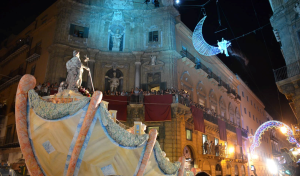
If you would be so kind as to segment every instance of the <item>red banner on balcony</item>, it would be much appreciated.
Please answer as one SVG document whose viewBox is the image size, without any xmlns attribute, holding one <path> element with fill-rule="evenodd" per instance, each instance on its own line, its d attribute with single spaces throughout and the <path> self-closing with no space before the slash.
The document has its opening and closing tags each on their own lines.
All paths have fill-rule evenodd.
<svg viewBox="0 0 300 176">
<path fill-rule="evenodd" d="M 220 119 L 218 119 L 219 132 L 220 138 L 221 140 L 226 141 L 227 141 L 226 125 L 225 121 L 224 121 Z"/>
<path fill-rule="evenodd" d="M 194 122 L 194 130 L 199 131 L 203 133 L 205 133 L 205 127 L 204 122 L 203 111 L 201 109 L 194 107 L 196 106 L 191 106 L 192 114 Z"/>
<path fill-rule="evenodd" d="M 241 129 L 240 128 L 236 128 L 237 142 L 238 145 L 241 146 L 242 146 L 242 138 Z"/>
<path fill-rule="evenodd" d="M 117 110 L 117 120 L 122 121 L 126 121 L 127 119 L 127 96 L 105 96 L 104 95 L 103 100 L 109 102 L 108 106 L 108 110 Z"/>
<path fill-rule="evenodd" d="M 155 122 L 164 121 L 171 121 L 171 113 L 172 95 L 170 94 L 168 95 L 154 95 L 146 96 L 144 97 L 145 111 L 145 121 Z"/>
</svg>

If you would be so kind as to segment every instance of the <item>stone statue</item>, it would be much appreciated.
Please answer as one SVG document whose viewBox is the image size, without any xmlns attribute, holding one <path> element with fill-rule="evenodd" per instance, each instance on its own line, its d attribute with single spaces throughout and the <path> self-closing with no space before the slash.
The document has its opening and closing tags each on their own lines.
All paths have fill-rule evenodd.
<svg viewBox="0 0 300 176">
<path fill-rule="evenodd" d="M 156 56 L 155 55 L 151 55 L 150 58 L 151 58 L 150 65 L 156 65 Z"/>
<path fill-rule="evenodd" d="M 82 77 L 83 69 L 87 69 L 85 70 L 89 71 L 89 68 L 85 66 L 81 63 L 80 56 L 80 55 L 79 51 L 74 50 L 73 53 L 73 58 L 69 60 L 66 64 L 67 71 L 68 73 L 66 81 L 67 85 L 68 83 L 68 88 L 66 89 L 72 90 L 76 92 L 77 92 L 79 87 L 81 86 L 82 81 Z M 87 57 L 85 55 L 86 59 L 87 61 Z"/>
<path fill-rule="evenodd" d="M 122 32 L 120 35 L 120 30 L 118 29 L 117 28 L 116 33 L 113 33 L 110 29 L 109 32 L 111 34 L 113 45 L 112 51 L 120 51 L 120 47 L 121 41 L 122 38 L 124 33 Z"/>
<path fill-rule="evenodd" d="M 299 2 L 297 2 L 294 7 L 294 10 L 299 17 L 300 14 L 300 6 Z"/>
<path fill-rule="evenodd" d="M 109 79 L 110 86 L 110 90 L 111 92 L 115 92 L 119 85 L 119 80 L 122 79 L 123 79 L 123 77 L 117 78 L 116 76 L 116 72 L 113 72 L 113 78 L 110 78 L 107 76 L 104 77 Z"/>
</svg>

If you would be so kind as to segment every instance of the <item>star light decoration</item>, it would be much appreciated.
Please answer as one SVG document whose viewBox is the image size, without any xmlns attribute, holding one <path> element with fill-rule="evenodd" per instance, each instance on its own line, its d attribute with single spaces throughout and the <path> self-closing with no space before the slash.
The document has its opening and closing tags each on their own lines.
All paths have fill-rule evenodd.
<svg viewBox="0 0 300 176">
<path fill-rule="evenodd" d="M 272 128 L 276 128 L 275 129 L 284 127 L 285 128 L 287 129 L 285 134 L 283 135 L 287 136 L 287 140 L 291 143 L 296 143 L 297 147 L 300 147 L 300 145 L 297 140 L 293 137 L 293 132 L 291 128 L 287 125 L 279 121 L 271 120 L 273 121 L 268 121 L 262 124 L 256 131 L 254 136 L 253 137 L 253 142 L 250 148 L 250 151 L 252 154 L 257 146 L 258 148 L 261 142 L 262 134 L 263 136 L 264 132 Z"/>
<path fill-rule="evenodd" d="M 205 41 L 203 36 L 202 31 L 203 24 L 207 16 L 204 16 L 197 25 L 194 30 L 192 38 L 193 44 L 195 49 L 202 55 L 209 56 L 216 55 L 220 53 L 224 53 L 227 57 L 228 55 L 229 57 L 227 49 L 231 44 L 231 42 L 223 39 L 222 40 L 221 42 L 218 42 L 218 47 L 215 47 L 210 45 Z"/>
</svg>

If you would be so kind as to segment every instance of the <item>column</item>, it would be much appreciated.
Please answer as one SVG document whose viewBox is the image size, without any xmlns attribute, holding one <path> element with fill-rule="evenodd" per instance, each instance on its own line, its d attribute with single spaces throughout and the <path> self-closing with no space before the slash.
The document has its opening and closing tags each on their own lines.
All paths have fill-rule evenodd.
<svg viewBox="0 0 300 176">
<path fill-rule="evenodd" d="M 94 76 L 95 62 L 96 54 L 100 51 L 96 49 L 91 49 L 89 48 L 87 49 L 89 53 L 89 59 L 90 59 L 87 64 L 87 65 L 90 69 L 91 77 L 91 79 L 89 74 L 86 76 L 88 77 L 87 80 L 87 89 L 88 87 L 91 91 L 92 89 L 92 83 L 91 81 L 95 82 L 92 80 L 94 80 Z"/>
<path fill-rule="evenodd" d="M 141 81 L 140 83 L 141 77 L 141 57 L 144 53 L 145 52 L 137 51 L 133 51 L 132 53 L 134 54 L 136 58 L 135 67 L 135 82 L 134 87 L 135 85 L 134 89 L 136 87 L 140 88 Z"/>
<path fill-rule="evenodd" d="M 141 77 L 140 79 L 141 71 L 141 62 L 135 62 L 135 89 L 136 87 L 140 88 L 140 81 Z"/>
<path fill-rule="evenodd" d="M 94 72 L 95 60 L 91 59 L 93 60 L 89 60 L 87 66 L 88 64 L 89 70 L 90 68 L 90 73 L 92 78 L 91 79 L 89 75 L 88 74 L 87 84 L 87 88 L 90 88 L 88 89 L 93 90 L 92 87 L 92 82 L 91 82 L 94 78 Z"/>
</svg>

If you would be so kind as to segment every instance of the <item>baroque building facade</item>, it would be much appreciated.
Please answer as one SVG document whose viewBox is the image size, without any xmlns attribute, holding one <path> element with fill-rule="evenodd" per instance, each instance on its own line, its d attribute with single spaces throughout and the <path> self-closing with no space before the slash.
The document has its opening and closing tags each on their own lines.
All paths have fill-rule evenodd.
<svg viewBox="0 0 300 176">
<path fill-rule="evenodd" d="M 196 52 L 192 43 L 192 33 L 180 19 L 180 14 L 173 5 L 173 1 L 166 0 L 158 1 L 159 5 L 140 1 L 136 3 L 129 1 L 97 0 L 74 1 L 70 0 L 58 0 L 17 36 L 9 38 L 2 43 L 0 67 L 2 76 L 0 88 L 1 114 L 1 152 L 0 157 L 3 162 L 8 161 L 16 166 L 23 163 L 15 128 L 14 105 L 15 94 L 20 77 L 25 73 L 34 75 L 39 83 L 59 83 L 66 80 L 66 63 L 72 56 L 73 50 L 79 50 L 81 57 L 88 55 L 90 59 L 87 64 L 91 71 L 91 76 L 96 90 L 106 91 L 110 89 L 109 78 L 115 77 L 120 80 L 117 91 L 128 91 L 136 87 L 145 90 L 157 89 L 164 90 L 168 88 L 182 89 L 190 93 L 191 100 L 200 104 L 207 109 L 215 111 L 215 116 L 205 112 L 204 117 L 205 132 L 195 131 L 191 108 L 175 100 L 171 105 L 171 121 L 150 122 L 145 120 L 145 112 L 144 105 L 129 102 L 127 108 L 127 120 L 121 123 L 125 126 L 132 127 L 137 120 L 147 125 L 148 129 L 155 128 L 159 131 L 158 140 L 167 157 L 173 162 L 183 155 L 188 158 L 186 167 L 197 168 L 213 176 L 218 175 L 253 175 L 250 170 L 250 165 L 264 165 L 264 163 L 251 163 L 248 157 L 250 144 L 248 136 L 258 128 L 259 124 L 266 120 L 261 113 L 265 107 L 262 103 L 239 77 L 232 73 L 217 56 L 203 56 Z M 222 143 L 225 147 L 225 153 L 221 156 L 212 153 L 208 154 L 204 151 L 204 141 L 211 141 L 215 144 Z M 227 140 L 222 141 L 220 137 L 218 119 L 222 119 L 225 123 Z M 83 78 L 83 86 L 91 88 L 92 83 L 88 74 L 84 71 Z M 238 144 L 237 128 L 241 130 L 242 144 Z M 264 153 L 270 147 L 268 143 L 260 148 Z M 258 106 L 259 110 L 251 104 L 245 95 Z M 272 158 L 271 152 L 265 155 Z M 246 115 L 243 108 L 247 108 Z M 263 175 L 269 174 L 262 171 Z M 250 110 L 252 114 L 248 117 Z"/>
<path fill-rule="evenodd" d="M 300 42 L 299 34 L 300 27 L 299 29 L 300 17 L 299 19 L 300 12 L 300 8 L 299 1 L 295 0 L 269 0 L 271 6 L 273 11 L 273 15 L 270 19 L 271 24 L 273 28 L 274 34 L 277 40 L 280 44 L 282 53 L 285 60 L 286 66 L 274 70 L 274 74 L 277 86 L 280 92 L 283 93 L 290 102 L 290 106 L 297 119 L 298 123 L 298 127 L 294 128 L 293 126 L 294 134 L 299 138 L 299 130 L 300 100 L 299 78 L 300 72 L 299 73 L 300 68 L 299 63 L 300 56 L 299 52 Z"/>
</svg>

